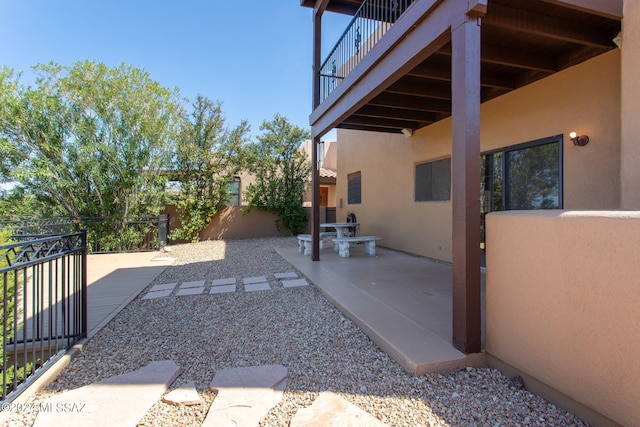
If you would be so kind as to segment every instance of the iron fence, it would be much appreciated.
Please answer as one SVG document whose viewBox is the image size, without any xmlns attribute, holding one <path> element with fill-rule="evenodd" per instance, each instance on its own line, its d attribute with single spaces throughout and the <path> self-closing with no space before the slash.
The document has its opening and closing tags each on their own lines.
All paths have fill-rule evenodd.
<svg viewBox="0 0 640 427">
<path fill-rule="evenodd" d="M 2 401 L 7 402 L 12 400 L 70 348 L 87 334 L 87 291 L 86 260 L 87 250 L 85 229 L 77 233 L 66 234 L 7 244 L 0 246 L 0 276 L 2 283 L 0 330 L 2 344 L 0 358 L 2 363 L 0 376 L 2 380 Z"/>
<path fill-rule="evenodd" d="M 0 221 L 0 228 L 10 228 L 13 233 L 11 237 L 15 240 L 28 240 L 41 237 L 77 232 L 81 229 L 87 229 L 88 250 L 92 253 L 155 251 L 167 245 L 168 230 L 168 215 L 158 216 L 114 218 L 115 217 L 84 217 L 77 219 L 67 218 L 49 218 L 27 219 L 15 221 Z"/>
<path fill-rule="evenodd" d="M 320 89 L 320 102 L 324 101 L 329 95 L 379 41 L 413 2 L 415 0 L 365 0 L 360 7 L 337 43 L 319 69 Z"/>
</svg>

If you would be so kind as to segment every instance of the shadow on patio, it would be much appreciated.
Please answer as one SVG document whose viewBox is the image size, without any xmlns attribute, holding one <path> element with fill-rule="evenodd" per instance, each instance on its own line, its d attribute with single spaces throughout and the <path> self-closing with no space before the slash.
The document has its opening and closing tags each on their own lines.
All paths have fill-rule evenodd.
<svg viewBox="0 0 640 427">
<path fill-rule="evenodd" d="M 377 248 L 375 258 L 364 255 L 364 246 L 355 246 L 349 259 L 342 258 L 330 248 L 322 250 L 319 262 L 315 262 L 292 247 L 276 248 L 276 251 L 319 288 L 322 292 L 342 313 L 353 321 L 384 351 L 396 360 L 407 372 L 416 375 L 468 366 L 484 366 L 483 354 L 465 355 L 452 346 L 452 318 L 451 265 L 383 248 Z M 484 296 L 485 274 L 482 278 L 482 331 L 484 344 Z"/>
</svg>

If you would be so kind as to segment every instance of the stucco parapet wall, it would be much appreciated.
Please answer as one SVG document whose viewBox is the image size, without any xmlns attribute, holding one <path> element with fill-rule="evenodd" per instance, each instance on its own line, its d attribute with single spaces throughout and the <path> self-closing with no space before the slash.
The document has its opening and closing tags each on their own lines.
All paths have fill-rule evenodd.
<svg viewBox="0 0 640 427">
<path fill-rule="evenodd" d="M 638 380 L 640 376 L 640 337 L 637 331 L 640 322 L 638 278 L 640 274 L 638 261 L 640 234 L 640 211 L 538 211 L 497 212 L 487 216 L 486 351 L 492 357 L 505 363 L 603 417 L 596 419 L 570 405 L 568 409 L 595 425 L 607 425 L 600 420 L 607 419 L 621 425 L 637 425 L 640 418 L 640 391 Z M 555 402 L 564 406 L 566 402 Z"/>
<path fill-rule="evenodd" d="M 600 219 L 623 220 L 640 220 L 640 211 L 593 211 L 573 210 L 569 211 L 565 210 L 528 210 L 526 211 L 509 211 L 493 212 L 488 215 L 491 216 L 505 216 L 527 218 L 547 218 L 570 219 Z"/>
</svg>

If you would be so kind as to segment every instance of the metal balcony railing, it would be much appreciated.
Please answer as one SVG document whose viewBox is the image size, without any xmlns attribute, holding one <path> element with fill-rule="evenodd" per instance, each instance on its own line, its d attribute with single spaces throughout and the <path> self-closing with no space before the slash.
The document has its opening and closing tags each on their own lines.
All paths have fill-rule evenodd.
<svg viewBox="0 0 640 427">
<path fill-rule="evenodd" d="M 320 88 L 320 102 L 324 101 L 329 95 L 379 41 L 414 1 L 415 0 L 365 0 L 357 11 L 349 25 L 337 43 L 319 69 Z"/>
<path fill-rule="evenodd" d="M 12 400 L 58 359 L 73 345 L 87 335 L 86 230 L 76 233 L 59 235 L 7 244 L 0 246 L 0 343 L 0 358 L 1 398 L 3 404 Z"/>
</svg>

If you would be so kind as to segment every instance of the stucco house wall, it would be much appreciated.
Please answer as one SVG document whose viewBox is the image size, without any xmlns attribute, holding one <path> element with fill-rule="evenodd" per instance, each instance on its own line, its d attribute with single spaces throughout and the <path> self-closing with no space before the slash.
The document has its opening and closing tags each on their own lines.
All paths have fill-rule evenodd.
<svg viewBox="0 0 640 427">
<path fill-rule="evenodd" d="M 618 210 L 621 204 L 620 186 L 621 52 L 615 50 L 483 104 L 481 108 L 481 148 L 483 152 L 557 135 L 564 135 L 564 209 Z M 419 130 L 412 136 L 343 130 L 338 130 L 337 218 L 341 218 L 354 211 L 361 226 L 361 234 L 381 235 L 380 245 L 419 255 L 450 262 L 452 247 L 451 202 L 414 202 L 414 184 L 415 164 L 451 156 L 451 120 L 447 119 Z M 349 205 L 347 195 L 347 175 L 358 171 L 362 173 L 362 204 Z M 571 131 L 590 136 L 591 141 L 586 147 L 574 147 L 568 136 Z"/>
</svg>

